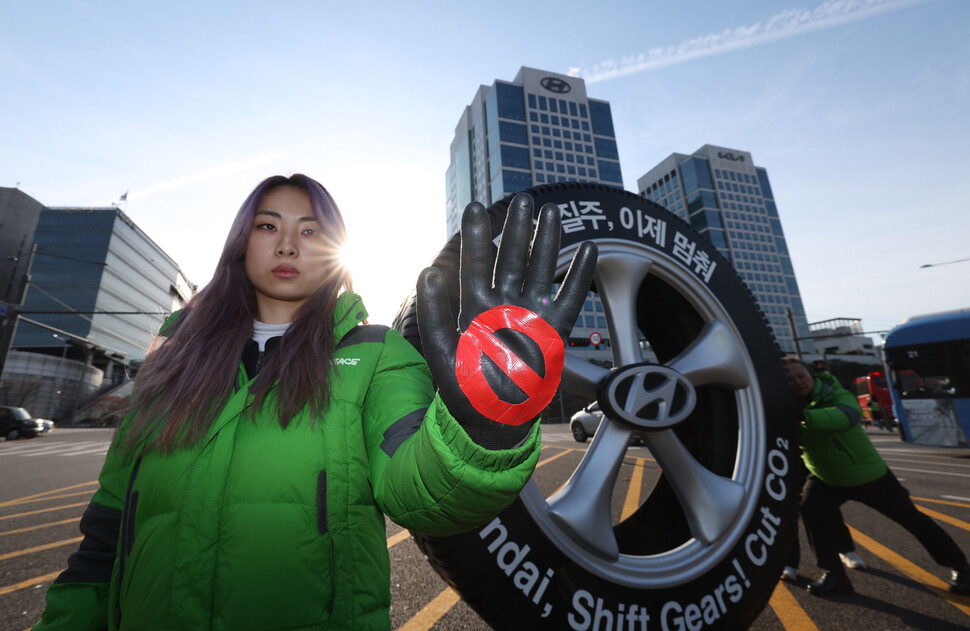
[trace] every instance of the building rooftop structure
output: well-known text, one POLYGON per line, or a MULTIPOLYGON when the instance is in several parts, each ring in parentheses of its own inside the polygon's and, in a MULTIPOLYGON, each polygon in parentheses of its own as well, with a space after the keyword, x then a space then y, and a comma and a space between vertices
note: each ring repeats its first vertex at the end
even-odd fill
POLYGON ((865 334, 860 318, 840 317, 808 324, 817 352, 823 355, 859 355, 880 359, 878 347, 874 344, 872 339, 865 334))

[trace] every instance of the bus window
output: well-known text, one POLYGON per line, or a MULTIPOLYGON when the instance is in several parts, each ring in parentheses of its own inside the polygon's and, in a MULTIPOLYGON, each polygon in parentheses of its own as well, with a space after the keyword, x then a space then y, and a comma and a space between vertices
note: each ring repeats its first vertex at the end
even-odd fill
POLYGON ((893 366, 894 380, 902 399, 917 399, 955 397, 970 397, 970 385, 965 382, 965 366, 961 366, 961 358, 957 357, 959 348, 938 343, 912 346, 901 349, 887 349, 888 362, 893 366))

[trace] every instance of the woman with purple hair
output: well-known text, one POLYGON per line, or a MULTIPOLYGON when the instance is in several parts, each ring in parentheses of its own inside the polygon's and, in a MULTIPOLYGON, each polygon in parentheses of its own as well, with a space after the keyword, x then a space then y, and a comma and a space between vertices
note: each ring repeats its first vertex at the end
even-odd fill
POLYGON ((82 543, 47 594, 47 608, 35 629, 389 629, 389 571, 384 514, 403 527, 435 535, 453 534, 483 524, 513 501, 535 467, 540 445, 537 417, 557 389, 563 363, 563 343, 588 291, 596 256, 594 244, 582 244, 557 296, 551 296, 561 229, 556 206, 544 206, 532 237, 533 201, 519 194, 510 205, 501 247, 493 259, 489 215, 479 203, 468 206, 462 222, 461 309, 455 326, 439 271, 429 267, 417 280, 419 329, 429 363, 394 330, 366 323, 367 313, 338 255, 346 237, 343 219, 328 192, 309 176, 271 177, 259 184, 242 205, 229 233, 212 282, 162 325, 160 341, 139 370, 130 412, 117 431, 99 479, 100 486, 81 520, 82 543))

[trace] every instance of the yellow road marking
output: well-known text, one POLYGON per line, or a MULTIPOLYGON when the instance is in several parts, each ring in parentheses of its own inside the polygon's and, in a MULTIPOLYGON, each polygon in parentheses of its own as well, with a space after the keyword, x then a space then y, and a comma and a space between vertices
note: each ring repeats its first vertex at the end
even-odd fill
POLYGON ((55 572, 26 580, 16 584, 0 587, 0 596, 22 589, 37 586, 48 581, 55 579, 63 570, 60 570, 55 572))
POLYGON ((770 597, 769 604, 781 622, 786 631, 818 631, 818 628, 797 601, 786 585, 779 581, 770 597))
POLYGON ((73 504, 59 506, 27 512, 4 516, 0 516, 0 520, 13 519, 11 518, 23 517, 48 512, 81 506, 87 506, 89 502, 81 502, 73 504))
POLYGON ((970 616, 970 597, 956 595, 948 591, 948 584, 886 547, 849 525, 850 532, 854 541, 860 544, 874 554, 895 567, 915 581, 922 584, 932 592, 936 594, 958 609, 970 616))
POLYGON ((92 481, 90 482, 86 482, 39 493, 21 498, 0 502, 0 508, 25 502, 25 501, 73 489, 99 483, 96 481, 92 481))
POLYGON ((12 500, 3 506, 18 506, 29 503, 36 503, 82 495, 90 495, 95 491, 91 490, 83 491, 72 493, 29 499, 12 500))
POLYGON ((425 631, 430 628, 454 606, 460 599, 459 595, 450 587, 444 590, 427 605, 423 608, 413 617, 400 627, 398 631, 425 631))
POLYGON ((409 530, 405 529, 398 533, 387 538, 387 548, 389 549, 393 546, 409 538, 411 534, 409 530))
POLYGON ((17 534, 54 526, 61 525, 73 522, 79 522, 81 518, 71 518, 64 520, 42 524, 34 526, 22 528, 4 532, 0 532, 0 536, 17 534))
POLYGON ((931 517, 962 529, 970 531, 970 523, 957 519, 945 514, 935 511, 931 509, 916 505, 917 509, 931 517))
POLYGON ((545 459, 538 462, 535 468, 538 468, 563 456, 569 453, 573 452, 578 450, 570 448, 557 454, 545 459))
POLYGON ((0 554, 0 561, 41 551, 64 546, 79 542, 84 538, 80 536, 74 538, 45 544, 31 548, 24 549, 4 554, 0 554))
POLYGON ((645 458, 635 458, 634 470, 632 474, 629 488, 625 500, 620 519, 621 522, 625 520, 639 508, 641 493, 645 458))
POLYGON ((912 501, 917 501, 934 503, 950 505, 965 508, 970 508, 970 504, 962 503, 948 500, 944 500, 931 498, 915 497, 911 497, 912 501))

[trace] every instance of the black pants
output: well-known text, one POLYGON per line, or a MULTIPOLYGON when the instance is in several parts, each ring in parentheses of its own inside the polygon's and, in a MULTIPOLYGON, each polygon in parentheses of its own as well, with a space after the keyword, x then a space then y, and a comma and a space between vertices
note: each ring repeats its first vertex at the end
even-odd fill
POLYGON ((967 559, 954 540, 932 519, 917 509, 910 499, 908 491, 900 484, 891 471, 887 471, 886 475, 872 482, 852 487, 837 487, 828 485, 811 474, 807 480, 803 492, 801 511, 809 541, 816 555, 818 567, 831 572, 842 567, 838 556, 840 543, 845 539, 841 531, 845 529, 840 506, 847 501, 854 500, 873 508, 902 526, 915 536, 936 562, 945 567, 960 568, 966 565, 967 559))
MULTIPOLYGON (((836 551, 836 554, 854 552, 855 548, 852 538, 847 526, 840 520, 829 535, 831 547, 836 551)), ((800 544, 797 531, 790 551, 786 565, 797 569, 800 563, 800 544)))

